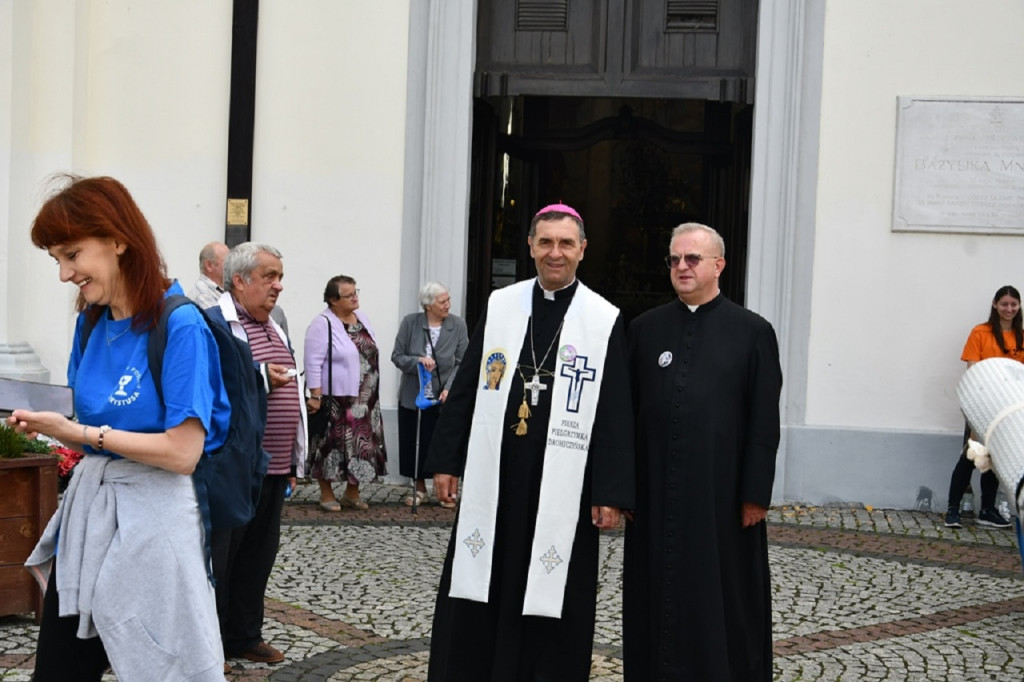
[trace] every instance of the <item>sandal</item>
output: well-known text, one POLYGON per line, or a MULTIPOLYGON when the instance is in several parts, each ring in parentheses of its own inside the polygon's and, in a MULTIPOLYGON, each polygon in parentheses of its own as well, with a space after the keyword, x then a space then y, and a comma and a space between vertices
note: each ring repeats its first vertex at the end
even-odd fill
POLYGON ((347 507, 358 510, 367 510, 370 506, 363 500, 358 498, 354 500, 344 496, 339 500, 340 506, 347 507))
POLYGON ((438 502, 439 506, 446 509, 455 509, 457 505, 455 502, 446 502, 439 499, 438 502))
POLYGON ((336 500, 331 500, 327 501, 321 500, 319 504, 320 509, 327 512, 337 512, 341 510, 341 504, 336 500))
MULTIPOLYGON (((416 498, 415 503, 418 506, 422 506, 427 498, 427 494, 425 491, 421 491, 417 490, 415 494, 416 498)), ((404 504, 408 507, 412 507, 414 503, 413 495, 411 494, 404 498, 404 504)))

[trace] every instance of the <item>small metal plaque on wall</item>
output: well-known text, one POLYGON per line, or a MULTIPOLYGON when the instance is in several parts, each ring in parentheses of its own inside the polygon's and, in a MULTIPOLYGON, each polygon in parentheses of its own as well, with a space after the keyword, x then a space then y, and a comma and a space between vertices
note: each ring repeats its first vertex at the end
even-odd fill
POLYGON ((896 231, 946 232, 992 234, 1024 234, 1024 100, 1005 98, 952 98, 899 96, 896 144, 896 160, 892 228, 896 231))
POLYGON ((226 224, 229 226, 245 226, 249 225, 248 214, 249 201, 246 199, 233 199, 229 198, 227 201, 227 207, 226 224))

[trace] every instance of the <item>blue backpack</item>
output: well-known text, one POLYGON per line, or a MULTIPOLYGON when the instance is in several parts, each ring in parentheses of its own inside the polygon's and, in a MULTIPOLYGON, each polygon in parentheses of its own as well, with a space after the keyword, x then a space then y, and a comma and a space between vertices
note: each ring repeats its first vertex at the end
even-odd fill
MULTIPOLYGON (((259 500, 263 479, 267 472, 270 455, 261 447, 267 414, 267 395, 258 367, 254 362, 248 344, 233 335, 219 308, 214 307, 201 312, 218 346, 223 381, 231 409, 228 432, 224 444, 216 450, 201 457, 192 476, 206 534, 207 552, 211 530, 226 530, 243 526, 252 519, 259 500)), ((150 333, 147 350, 149 367, 158 393, 162 397, 162 363, 167 341, 167 324, 170 314, 181 305, 196 305, 191 299, 178 293, 165 298, 164 307, 158 322, 150 333)), ((87 320, 83 326, 80 345, 83 353, 94 325, 87 320)))

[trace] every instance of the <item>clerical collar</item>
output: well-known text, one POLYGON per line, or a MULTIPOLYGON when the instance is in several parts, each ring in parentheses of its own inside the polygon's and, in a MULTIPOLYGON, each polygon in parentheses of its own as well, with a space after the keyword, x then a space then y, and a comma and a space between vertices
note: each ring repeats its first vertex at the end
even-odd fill
POLYGON ((695 305, 688 304, 679 299, 680 304, 688 308, 691 313, 695 313, 699 308, 706 307, 713 307, 722 296, 720 289, 712 299, 703 304, 693 304, 695 305))
POLYGON ((575 291, 578 280, 574 278, 574 280, 569 284, 559 289, 550 291, 542 287, 538 278, 536 281, 536 286, 542 294, 544 299, 554 301, 572 295, 575 291))

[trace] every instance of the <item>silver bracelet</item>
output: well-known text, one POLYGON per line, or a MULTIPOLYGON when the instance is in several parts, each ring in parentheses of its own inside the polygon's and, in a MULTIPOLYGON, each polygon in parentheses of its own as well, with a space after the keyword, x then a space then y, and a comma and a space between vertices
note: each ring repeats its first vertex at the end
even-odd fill
POLYGON ((89 444, 89 440, 87 434, 87 430, 88 426, 87 425, 83 425, 82 427, 83 431, 83 435, 82 444, 84 445, 89 444))

